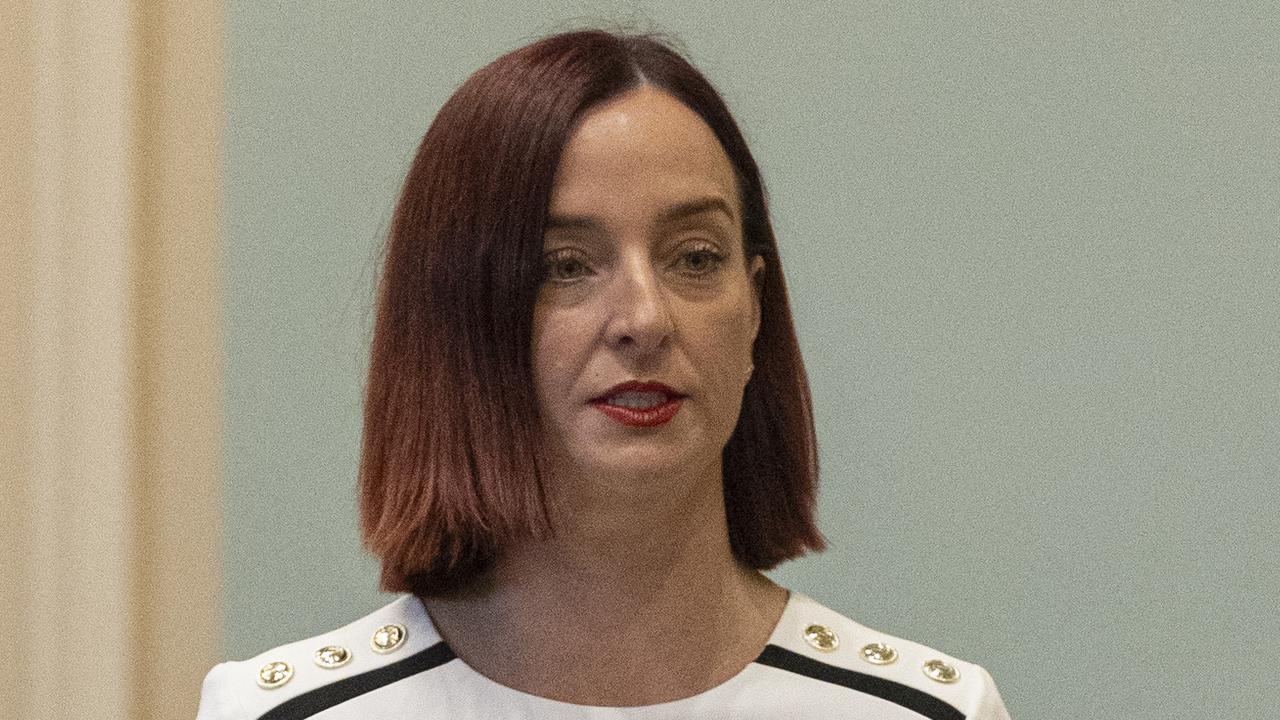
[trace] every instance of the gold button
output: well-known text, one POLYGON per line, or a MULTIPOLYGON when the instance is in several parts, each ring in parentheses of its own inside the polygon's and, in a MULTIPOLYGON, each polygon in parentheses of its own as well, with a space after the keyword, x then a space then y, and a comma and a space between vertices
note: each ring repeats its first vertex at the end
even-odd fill
POLYGON ((823 652, 829 652, 833 651, 838 647, 839 641, 837 635, 831 630, 823 625, 815 624, 811 624, 805 628, 804 635, 806 640, 810 645, 823 652))
POLYGON ((264 665, 258 673, 257 684, 264 689, 272 689, 277 688, 288 682, 293 675, 293 668, 288 662, 276 661, 264 665))
POLYGON ((389 624, 378 629, 373 635, 371 640, 372 648, 379 653, 387 653, 395 650, 401 646, 405 640, 407 632, 403 625, 395 624, 389 624))
POLYGON ((925 662, 922 667, 924 674, 935 681, 942 683, 954 683, 959 679, 960 675, 959 671, 951 665, 939 659, 933 659, 925 662))
POLYGON ((862 658, 868 662, 879 665, 884 665, 892 663, 898 659, 898 652, 893 647, 883 643, 871 643, 862 647, 860 653, 862 658))
POLYGON ((329 645, 316 650, 313 656, 314 662, 319 666, 327 669, 338 668, 348 663, 351 659, 351 653, 345 647, 333 645, 329 645))

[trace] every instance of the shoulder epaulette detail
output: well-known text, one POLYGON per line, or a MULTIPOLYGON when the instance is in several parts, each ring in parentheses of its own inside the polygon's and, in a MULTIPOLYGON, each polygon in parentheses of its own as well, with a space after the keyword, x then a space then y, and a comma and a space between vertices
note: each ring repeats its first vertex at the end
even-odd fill
POLYGON ((934 696, 917 689, 886 679, 825 663, 775 645, 769 644, 762 652, 755 662, 876 696, 911 710, 931 720, 965 720, 965 715, 953 706, 934 696))
POLYGON ((359 696, 371 693, 405 678, 446 665, 456 656, 435 630, 424 607, 416 597, 406 594, 377 610, 342 627, 312 637, 278 646, 247 660, 228 662, 210 685, 202 720, 235 718, 239 720, 302 720, 359 696), (216 699, 220 683, 228 683, 221 706, 216 699), (235 704, 234 716, 219 710, 235 704))
POLYGON ((260 716, 259 720, 303 720, 348 700, 416 674, 436 667, 448 662, 456 657, 451 649, 442 641, 396 662, 356 675, 350 676, 291 698, 260 716))
POLYGON ((964 720, 975 713, 988 689, 985 675, 980 667, 916 642, 884 633, 862 625, 803 594, 792 590, 792 596, 768 644, 756 663, 839 686, 889 702, 933 720, 964 720))

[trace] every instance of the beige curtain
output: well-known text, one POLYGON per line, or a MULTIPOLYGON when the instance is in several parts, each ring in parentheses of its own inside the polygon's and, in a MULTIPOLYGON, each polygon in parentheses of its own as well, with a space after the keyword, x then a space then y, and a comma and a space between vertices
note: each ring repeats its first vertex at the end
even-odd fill
POLYGON ((219 220, 221 208, 222 5, 171 0, 0 0, 0 316, 0 639, 0 718, 191 719, 204 671, 220 658, 220 547, 219 220))

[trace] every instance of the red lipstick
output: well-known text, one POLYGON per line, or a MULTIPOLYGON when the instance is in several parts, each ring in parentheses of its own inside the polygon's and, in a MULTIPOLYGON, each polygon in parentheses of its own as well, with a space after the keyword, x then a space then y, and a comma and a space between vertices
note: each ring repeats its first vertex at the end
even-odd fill
POLYGON ((591 400, 591 404, 616 421, 628 426, 639 427, 655 427, 670 421, 677 413, 685 396, 660 382, 628 381, 615 386, 603 394, 591 400), (665 400, 653 406, 641 408, 626 407, 610 403, 611 398, 624 393, 655 393, 664 396, 665 400))
POLYGON ((606 401, 591 401, 594 406, 615 420, 625 425, 639 427, 653 427, 661 425, 672 419, 678 411, 682 403, 683 398, 673 398, 652 408, 639 409, 622 407, 610 404, 606 401))

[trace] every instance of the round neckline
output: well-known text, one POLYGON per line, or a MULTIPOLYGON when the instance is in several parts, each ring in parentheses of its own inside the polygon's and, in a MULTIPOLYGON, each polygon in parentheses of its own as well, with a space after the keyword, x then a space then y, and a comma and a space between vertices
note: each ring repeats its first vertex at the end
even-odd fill
MULTIPOLYGON (((729 690, 743 681, 744 676, 751 672, 761 652, 770 645, 778 644, 788 617, 795 612, 800 601, 800 594, 785 587, 788 594, 784 607, 764 646, 747 664, 736 673, 715 686, 689 696, 663 702, 640 705, 593 705, 568 702, 531 693, 508 686, 476 670, 450 649, 453 657, 449 664, 455 664, 468 676, 495 692, 513 697, 527 703, 546 704, 549 709, 575 709, 608 712, 643 711, 660 711, 677 709, 686 704, 698 704, 729 690)), ((447 647, 447 643, 437 630, 421 598, 413 596, 433 634, 447 647)))

